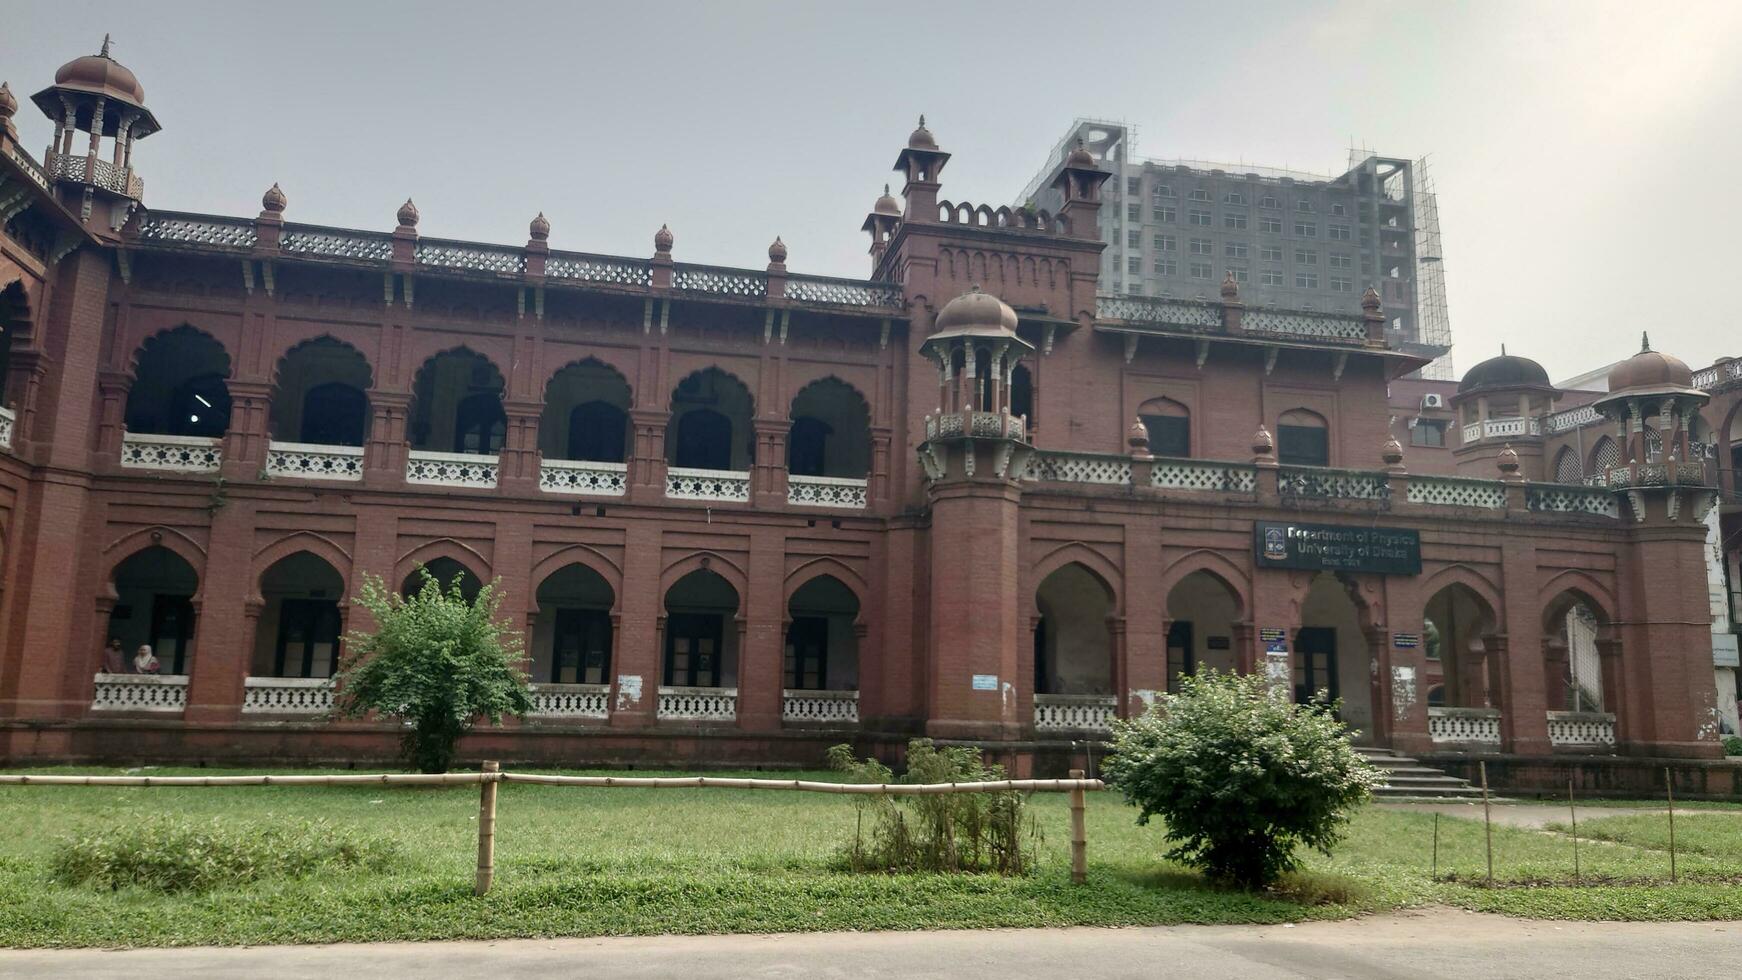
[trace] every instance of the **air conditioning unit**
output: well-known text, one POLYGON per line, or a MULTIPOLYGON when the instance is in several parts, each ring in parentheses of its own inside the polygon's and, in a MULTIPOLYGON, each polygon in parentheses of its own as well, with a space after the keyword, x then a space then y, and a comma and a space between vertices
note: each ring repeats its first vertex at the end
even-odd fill
POLYGON ((1443 409, 1445 406, 1444 396, 1436 392, 1429 392, 1422 395, 1422 409, 1443 409))

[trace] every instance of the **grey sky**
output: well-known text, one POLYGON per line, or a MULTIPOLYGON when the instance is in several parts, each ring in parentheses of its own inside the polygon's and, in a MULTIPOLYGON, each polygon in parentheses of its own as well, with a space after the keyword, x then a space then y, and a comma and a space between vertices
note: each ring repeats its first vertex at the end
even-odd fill
MULTIPOLYGON (((1730 334, 1742 207, 1742 3, 1252 3, 714 4, 312 3, 6 3, 0 15, 0 72, 21 99, 50 82, 55 67, 115 34, 114 56, 137 73, 165 130, 139 145, 134 158, 155 207, 251 215, 274 180, 288 193, 290 220, 389 229, 399 202, 414 197, 427 235, 519 243, 536 211, 551 219, 553 247, 646 256, 658 225, 670 222, 679 260, 759 267, 775 234, 785 237, 795 271, 863 277, 869 264, 858 228, 920 111, 953 159, 944 174, 945 198, 1010 202, 1075 115, 1118 118, 1138 127, 1140 153, 1338 171, 1352 141, 1390 155, 1430 156, 1440 195, 1450 307, 1460 371, 1506 344, 1542 361, 1557 378, 1630 354, 1641 330, 1697 367, 1742 348, 1730 334)), ((50 123, 26 102, 16 120, 34 153, 49 141, 50 123)))

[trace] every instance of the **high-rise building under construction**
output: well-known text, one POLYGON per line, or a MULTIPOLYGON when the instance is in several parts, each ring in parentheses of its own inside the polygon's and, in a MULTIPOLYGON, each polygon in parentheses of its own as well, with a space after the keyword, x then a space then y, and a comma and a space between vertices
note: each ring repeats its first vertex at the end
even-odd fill
POLYGON ((1019 201, 1052 212, 1061 206, 1052 185, 1066 154, 1080 142, 1112 176, 1098 220, 1106 244, 1099 279, 1109 293, 1214 300, 1223 277, 1231 272, 1247 305, 1356 313, 1366 285, 1377 286, 1388 321, 1388 340, 1397 348, 1436 358, 1424 375, 1451 377, 1451 346, 1435 195, 1425 159, 1415 161, 1352 150, 1346 172, 1333 176, 1246 165, 1137 157, 1134 129, 1122 124, 1080 118, 1057 144, 1019 201))

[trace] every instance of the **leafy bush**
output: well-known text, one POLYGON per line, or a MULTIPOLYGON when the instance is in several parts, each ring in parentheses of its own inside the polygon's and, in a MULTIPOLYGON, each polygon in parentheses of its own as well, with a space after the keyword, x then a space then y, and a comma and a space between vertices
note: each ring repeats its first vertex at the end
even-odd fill
POLYGON ((1333 717, 1337 704, 1301 706, 1272 694, 1264 677, 1209 671, 1184 679, 1180 694, 1163 696, 1146 716, 1116 724, 1113 749, 1101 771, 1132 805, 1140 807, 1139 824, 1158 814, 1166 821, 1166 839, 1175 845, 1166 856, 1202 870, 1211 879, 1250 888, 1267 886, 1298 865, 1294 850, 1302 844, 1327 854, 1342 837, 1353 808, 1367 799, 1380 774, 1350 746, 1347 728, 1333 717))
POLYGON ((1722 739, 1722 744, 1726 755, 1733 756, 1742 756, 1742 736, 1728 736, 1722 739))
MULTIPOLYGON (((1021 874, 1032 861, 1032 849, 1039 839, 1038 825, 1027 815, 1025 797, 1016 791, 908 796, 856 795, 860 823, 845 858, 854 871, 916 872, 994 872, 1007 875, 1021 874), (874 822, 868 843, 862 825, 867 810, 874 822), (1024 853, 1024 836, 1030 843, 1030 853, 1024 853)), ((1001 766, 984 764, 980 750, 968 747, 937 748, 929 738, 909 741, 906 773, 897 780, 888 767, 873 759, 857 760, 848 744, 834 745, 828 752, 829 767, 846 775, 851 782, 915 784, 994 781, 1006 778, 1001 766)))
POLYGON ((117 889, 130 886, 165 892, 201 891, 271 878, 299 878, 321 869, 365 867, 378 870, 390 863, 397 850, 390 841, 360 836, 320 820, 265 826, 226 821, 197 824, 172 817, 108 828, 62 839, 51 859, 52 876, 63 883, 117 889))
POLYGON ((464 600, 457 577, 445 594, 434 576, 421 566, 422 586, 409 599, 387 589, 378 577, 365 575, 358 602, 373 615, 376 632, 353 631, 347 638, 347 654, 338 675, 335 713, 353 717, 373 711, 405 719, 411 725, 402 740, 402 753, 408 762, 427 773, 446 772, 451 765, 457 742, 481 716, 498 725, 505 714, 524 715, 532 708, 527 675, 518 667, 522 657, 521 634, 496 621, 501 599, 494 582, 484 587, 472 602, 464 600))

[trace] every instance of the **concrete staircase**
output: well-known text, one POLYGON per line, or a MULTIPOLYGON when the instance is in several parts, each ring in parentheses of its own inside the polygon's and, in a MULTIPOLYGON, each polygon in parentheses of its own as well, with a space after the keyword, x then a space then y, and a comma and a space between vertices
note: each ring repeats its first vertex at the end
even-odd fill
POLYGON ((1385 801, 1404 799, 1480 799, 1481 790, 1467 781, 1423 765, 1416 760, 1388 749, 1356 745, 1356 751, 1385 774, 1385 782, 1373 790, 1375 799, 1385 801))

